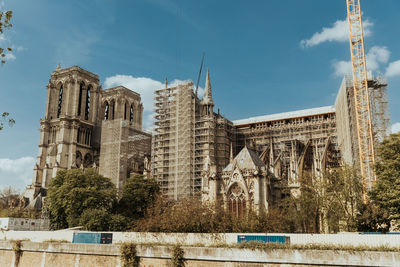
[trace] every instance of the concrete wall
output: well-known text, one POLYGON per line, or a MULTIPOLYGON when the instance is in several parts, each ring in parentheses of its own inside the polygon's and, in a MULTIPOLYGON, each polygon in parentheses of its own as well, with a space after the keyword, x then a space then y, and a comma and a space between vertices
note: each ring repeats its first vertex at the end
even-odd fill
MULTIPOLYGON (((400 252, 365 252, 343 251, 309 250, 293 250, 279 249, 257 250, 230 248, 184 247, 183 248, 187 267, 221 266, 225 267, 232 266, 247 266, 251 267, 266 266, 331 266, 335 265, 358 266, 396 266, 400 261, 400 252)), ((109 266, 121 267, 120 250, 119 245, 106 245, 51 243, 22 242, 22 254, 18 267, 38 266, 65 267, 71 266, 78 267, 82 266, 87 267, 94 266, 98 267, 109 266)), ((168 266, 171 256, 171 247, 165 246, 137 246, 137 255, 141 260, 141 266, 168 266)), ((15 267, 15 257, 12 247, 13 242, 0 241, 0 266, 15 267)))
MULTIPOLYGON (((192 246, 201 244, 205 246, 220 245, 231 245, 237 243, 237 236, 240 234, 232 233, 211 234, 191 233, 151 233, 145 232, 141 233, 135 232, 113 232, 113 244, 128 242, 132 242, 138 244, 142 243, 177 244, 192 246)), ((319 244, 325 244, 347 246, 363 246, 376 247, 380 246, 395 247, 400 247, 400 234, 373 235, 366 235, 355 233, 327 234, 289 234, 281 233, 268 235, 282 235, 289 236, 291 244, 296 245, 319 244)), ((71 242, 74 231, 66 231, 0 231, 0 240, 29 240, 33 242, 42 242, 52 240, 71 242)), ((255 235, 263 235, 259 233, 255 235)))

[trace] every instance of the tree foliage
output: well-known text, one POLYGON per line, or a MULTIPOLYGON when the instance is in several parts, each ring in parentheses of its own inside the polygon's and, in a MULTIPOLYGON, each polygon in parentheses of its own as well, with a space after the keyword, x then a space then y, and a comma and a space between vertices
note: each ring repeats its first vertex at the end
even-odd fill
POLYGON ((198 198, 190 199, 185 199, 178 201, 171 201, 161 197, 158 197, 153 205, 149 207, 145 217, 132 222, 131 230, 142 232, 181 232, 204 233, 239 232, 284 232, 289 230, 285 219, 286 217, 276 209, 271 209, 268 214, 264 213, 257 214, 250 211, 248 214, 238 217, 224 209, 223 205, 209 205, 202 203, 198 198))
POLYGON ((156 196, 159 192, 159 187, 157 182, 153 179, 145 179, 143 175, 135 175, 127 180, 123 187, 120 200, 119 200, 117 212, 123 215, 128 218, 135 219, 143 217, 148 207, 154 201, 156 196))
POLYGON ((392 220, 400 220, 400 133, 392 134, 388 139, 384 140, 378 150, 378 158, 375 169, 377 179, 369 195, 372 203, 387 213, 392 220))
POLYGON ((15 120, 11 118, 9 118, 9 114, 8 112, 4 112, 1 114, 0 121, 0 132, 3 129, 5 124, 9 124, 7 125, 12 126, 15 122, 15 120))
MULTIPOLYGON (((10 11, 0 11, 0 34, 3 34, 5 29, 8 29, 12 27, 11 20, 13 14, 12 11, 8 10, 10 11)), ((5 48, 0 47, 0 60, 1 64, 3 64, 7 61, 5 61, 6 53, 5 51, 11 52, 13 48, 9 47, 5 48)))
POLYGON ((283 203, 283 213, 287 215, 292 228, 294 232, 315 233, 321 232, 328 233, 343 231, 353 231, 357 230, 357 222, 358 208, 361 203, 362 191, 361 179, 354 168, 347 166, 340 168, 327 170, 325 174, 321 177, 317 177, 307 173, 299 178, 300 186, 299 195, 295 197, 288 193, 286 198, 283 203))
POLYGON ((92 169, 80 170, 82 169, 73 169, 71 170, 64 170, 58 171, 56 177, 52 178, 48 190, 48 196, 46 200, 49 212, 49 217, 51 225, 53 229, 59 229, 78 226, 80 224, 82 216, 89 217, 88 213, 93 215, 93 210, 99 211, 98 215, 103 211, 111 214, 113 204, 116 200, 116 190, 115 186, 110 179, 104 177, 98 174, 96 170, 92 169))

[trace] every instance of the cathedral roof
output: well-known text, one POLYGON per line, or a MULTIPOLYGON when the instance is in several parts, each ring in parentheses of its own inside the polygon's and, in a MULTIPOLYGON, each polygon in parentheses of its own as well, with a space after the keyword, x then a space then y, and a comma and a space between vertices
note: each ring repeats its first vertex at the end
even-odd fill
POLYGON ((249 147, 244 147, 238 154, 234 159, 235 160, 231 161, 223 171, 233 171, 235 164, 240 169, 249 169, 256 170, 262 167, 265 167, 265 165, 261 160, 258 155, 254 150, 247 148, 249 147))

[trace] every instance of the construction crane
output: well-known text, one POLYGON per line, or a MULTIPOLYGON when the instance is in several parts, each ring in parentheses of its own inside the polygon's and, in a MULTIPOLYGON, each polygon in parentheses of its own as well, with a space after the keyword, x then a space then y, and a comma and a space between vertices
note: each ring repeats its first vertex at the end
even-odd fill
POLYGON ((346 0, 347 4, 350 44, 352 68, 353 72, 353 81, 356 119, 357 123, 357 129, 359 149, 360 167, 363 186, 363 197, 365 203, 366 201, 366 193, 371 187, 376 178, 374 173, 373 166, 375 162, 375 155, 370 106, 369 98, 367 72, 364 43, 361 9, 360 4, 360 0, 346 0))

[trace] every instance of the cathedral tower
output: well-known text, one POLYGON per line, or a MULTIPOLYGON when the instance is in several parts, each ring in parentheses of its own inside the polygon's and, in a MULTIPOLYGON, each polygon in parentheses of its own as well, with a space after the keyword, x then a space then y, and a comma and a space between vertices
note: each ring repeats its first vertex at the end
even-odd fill
POLYGON ((34 171, 33 184, 35 188, 35 196, 41 187, 47 188, 51 178, 55 176, 58 170, 83 167, 92 167, 99 155, 99 147, 100 143, 98 109, 100 93, 99 79, 97 75, 89 72, 77 66, 62 69, 58 66, 56 70, 51 74, 50 80, 47 86, 47 98, 45 118, 40 121, 40 134, 39 151, 36 164, 34 171))

